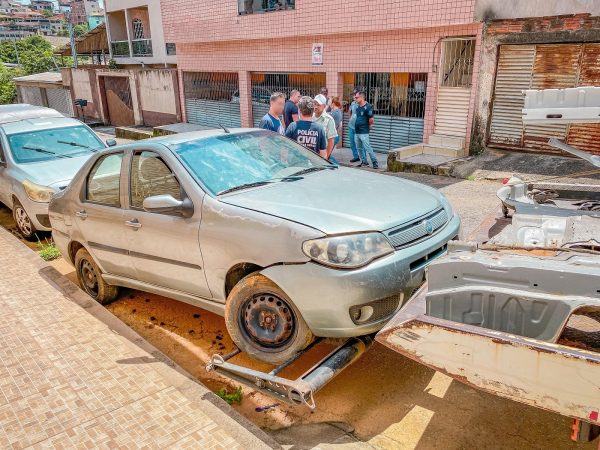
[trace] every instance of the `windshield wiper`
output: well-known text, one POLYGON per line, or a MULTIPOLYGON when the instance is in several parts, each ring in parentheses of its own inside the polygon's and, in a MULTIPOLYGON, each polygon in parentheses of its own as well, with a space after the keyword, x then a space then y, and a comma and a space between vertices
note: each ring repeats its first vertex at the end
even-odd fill
POLYGON ((48 154, 58 157, 69 158, 71 158, 71 156, 64 154, 58 154, 54 152, 41 148, 38 147, 24 146, 21 148, 28 150, 36 151, 36 152, 48 154))
POLYGON ((83 148, 90 149, 90 147, 86 145, 82 144, 72 141, 68 141, 58 140, 57 143, 65 144, 73 146, 81 147, 83 148))
POLYGON ((296 176, 305 174, 322 170, 332 170, 337 169, 337 166, 332 165, 330 166, 317 166, 305 169, 304 169, 293 174, 292 176, 296 176))
POLYGON ((261 186, 268 184, 279 182, 286 182, 295 181, 303 179, 303 177, 293 175, 289 176, 280 178, 275 178, 270 180, 266 180, 248 183, 247 183, 227 189, 216 194, 221 195, 232 192, 261 186))

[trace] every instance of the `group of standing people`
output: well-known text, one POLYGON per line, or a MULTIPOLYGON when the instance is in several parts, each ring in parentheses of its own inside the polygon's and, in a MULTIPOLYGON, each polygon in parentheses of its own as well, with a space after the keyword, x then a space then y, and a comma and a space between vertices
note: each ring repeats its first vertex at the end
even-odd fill
MULTIPOLYGON (((284 94, 278 92, 271 94, 269 111, 260 122, 258 127, 282 134, 333 163, 338 164, 332 153, 339 142, 342 129, 343 114, 341 100, 337 97, 329 98, 327 88, 323 87, 320 94, 314 97, 304 96, 297 90, 292 90, 287 101, 284 94)), ((349 137, 353 155, 351 162, 360 162, 360 166, 368 166, 367 155, 371 158, 371 163, 375 169, 380 168, 369 140, 369 131, 373 124, 373 108, 365 99, 365 93, 359 90, 354 91, 354 100, 350 106, 349 137)))

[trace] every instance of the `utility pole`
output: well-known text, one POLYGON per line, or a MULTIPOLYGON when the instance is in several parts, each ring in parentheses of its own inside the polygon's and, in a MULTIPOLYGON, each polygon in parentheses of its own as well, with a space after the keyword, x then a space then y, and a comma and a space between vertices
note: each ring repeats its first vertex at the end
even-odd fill
POLYGON ((69 11, 66 15, 68 22, 68 27, 70 40, 70 44, 73 60, 73 67, 76 68, 78 67, 78 63, 77 52, 75 42, 74 29, 71 18, 71 11, 69 11))
POLYGON ((16 55, 17 64, 20 66, 20 59, 18 49, 16 42, 16 38, 13 37, 13 43, 16 55))

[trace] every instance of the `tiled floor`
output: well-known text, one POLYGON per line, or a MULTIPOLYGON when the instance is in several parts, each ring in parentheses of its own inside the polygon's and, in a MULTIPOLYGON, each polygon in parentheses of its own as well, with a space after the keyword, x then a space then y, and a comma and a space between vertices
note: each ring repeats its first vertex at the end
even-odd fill
POLYGON ((120 329, 121 323, 116 320, 108 325, 89 312, 97 311, 106 316, 110 315, 79 290, 74 293, 80 300, 79 304, 64 296, 63 291, 48 278, 41 259, 4 230, 0 231, 0 448, 167 448, 268 448, 272 443, 266 436, 252 425, 244 423, 245 428, 232 418, 240 420, 230 408, 214 404, 213 394, 124 337, 130 330, 120 329))

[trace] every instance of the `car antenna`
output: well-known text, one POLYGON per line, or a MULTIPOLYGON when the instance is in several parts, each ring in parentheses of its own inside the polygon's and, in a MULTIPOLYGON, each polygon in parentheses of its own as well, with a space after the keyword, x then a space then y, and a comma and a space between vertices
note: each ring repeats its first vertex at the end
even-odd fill
POLYGON ((219 123, 218 125, 223 129, 225 133, 229 134, 231 133, 230 130, 221 124, 219 123))

